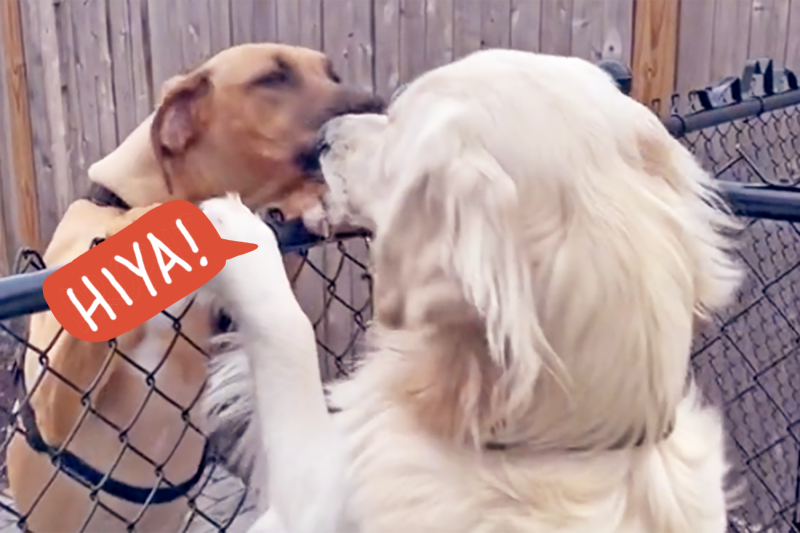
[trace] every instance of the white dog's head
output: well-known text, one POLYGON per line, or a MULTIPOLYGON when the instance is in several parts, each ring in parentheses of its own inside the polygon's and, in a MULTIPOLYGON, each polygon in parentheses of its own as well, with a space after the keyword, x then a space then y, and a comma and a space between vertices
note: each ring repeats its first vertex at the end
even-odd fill
POLYGON ((621 93, 606 73, 584 60, 491 49, 421 75, 391 105, 387 115, 343 116, 324 126, 321 165, 330 189, 326 202, 332 223, 357 220, 374 230, 375 314, 383 345, 396 343, 407 362, 407 373, 395 370, 398 389, 435 431, 468 440, 525 441, 543 446, 601 447, 660 438, 671 422, 686 382, 694 319, 724 304, 738 286, 739 270, 727 254, 723 229, 735 227, 720 206, 710 178, 649 110, 621 93))

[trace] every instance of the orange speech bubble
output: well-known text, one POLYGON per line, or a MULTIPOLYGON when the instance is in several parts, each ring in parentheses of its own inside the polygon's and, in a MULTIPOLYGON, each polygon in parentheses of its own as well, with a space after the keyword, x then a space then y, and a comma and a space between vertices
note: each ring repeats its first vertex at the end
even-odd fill
POLYGON ((130 225, 84 253, 46 278, 43 284, 44 297, 58 322, 74 337, 89 342, 107 341, 140 325, 205 284, 223 268, 227 260, 255 250, 257 244, 222 239, 208 217, 196 206, 185 200, 173 200, 152 209, 130 225))

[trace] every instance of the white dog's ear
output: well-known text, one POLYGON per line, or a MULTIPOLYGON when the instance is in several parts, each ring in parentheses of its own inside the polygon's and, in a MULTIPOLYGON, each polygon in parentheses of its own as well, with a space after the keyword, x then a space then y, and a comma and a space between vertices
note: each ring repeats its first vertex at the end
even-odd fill
MULTIPOLYGON (((390 166, 405 174, 399 179, 404 185, 387 218, 390 222, 381 239, 385 244, 376 247, 376 271, 393 278, 394 284, 401 287, 420 286, 419 280, 430 275, 443 278, 447 287, 456 288, 458 302, 442 302, 443 298, 435 289, 441 285, 422 283, 421 296, 412 302, 411 291, 386 295, 391 320, 400 320, 397 310, 405 309, 404 313, 420 313, 420 307, 427 307, 423 324, 443 324, 476 318, 485 338, 484 358, 488 355, 494 370, 481 373, 479 388, 483 404, 477 425, 486 430, 511 421, 529 411, 537 379, 544 368, 565 386, 566 371, 546 339, 539 320, 533 284, 533 262, 526 254, 520 212, 526 208, 519 196, 515 182, 494 157, 476 141, 465 147, 457 127, 445 120, 433 131, 429 122, 415 134, 415 143, 401 144, 404 160, 390 166), (397 256, 414 249, 415 261, 397 256), (465 304, 473 309, 472 316, 462 317, 465 304), (446 270, 432 273, 429 268, 446 270)), ((451 367, 446 372, 453 377, 470 374, 451 367)), ((462 411, 469 399, 452 399, 462 411)), ((474 388, 463 385, 445 385, 463 391, 474 388)), ((380 314, 381 298, 376 294, 376 310, 380 314)), ((455 358, 449 364, 472 364, 455 358)), ((463 422, 474 427, 476 420, 463 422)), ((470 353, 462 353, 461 359, 469 357, 470 353)))

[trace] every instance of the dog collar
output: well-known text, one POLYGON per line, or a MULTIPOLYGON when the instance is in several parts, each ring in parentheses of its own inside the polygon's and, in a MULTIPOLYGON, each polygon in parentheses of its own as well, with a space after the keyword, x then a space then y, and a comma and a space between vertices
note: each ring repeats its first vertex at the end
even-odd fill
POLYGON ((111 190, 105 186, 95 182, 92 182, 88 192, 84 198, 101 207, 114 207, 126 211, 130 210, 131 206, 111 190))
MULTIPOLYGON (((605 449, 605 451, 616 451, 628 448, 637 448, 643 446, 647 436, 643 433, 638 440, 631 445, 627 439, 622 439, 618 442, 605 449)), ((484 443, 484 448, 488 451, 502 451, 525 446, 525 442, 513 443, 490 442, 484 443)), ((674 430, 675 420, 671 419, 666 429, 659 439, 661 441, 668 439, 674 430)), ((584 447, 576 447, 565 450, 571 452, 585 452, 592 451, 592 448, 584 447)))
MULTIPOLYGON (((36 423, 35 413, 31 404, 24 377, 24 368, 26 349, 23 345, 14 360, 13 379, 18 395, 15 407, 16 419, 22 426, 22 432, 29 447, 39 453, 47 454, 58 469, 93 492, 100 491, 129 502, 142 505, 170 503, 187 494, 200 480, 212 455, 212 448, 208 439, 206 440, 198 469, 190 479, 182 483, 174 485, 164 479, 160 471, 162 465, 155 466, 161 478, 154 487, 138 487, 113 479, 110 474, 99 471, 62 446, 53 446, 47 443, 42 436, 36 423)), ((13 423, 12 431, 19 431, 17 424, 13 423)))

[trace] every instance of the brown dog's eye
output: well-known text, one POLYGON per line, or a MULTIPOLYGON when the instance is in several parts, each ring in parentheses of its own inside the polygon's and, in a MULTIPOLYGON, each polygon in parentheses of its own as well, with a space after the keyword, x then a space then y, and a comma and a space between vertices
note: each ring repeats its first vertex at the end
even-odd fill
POLYGON ((259 86, 272 88, 283 85, 288 84, 290 80, 290 75, 285 69, 279 69, 281 70, 274 71, 267 74, 254 80, 253 84, 259 86))

